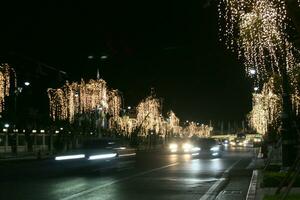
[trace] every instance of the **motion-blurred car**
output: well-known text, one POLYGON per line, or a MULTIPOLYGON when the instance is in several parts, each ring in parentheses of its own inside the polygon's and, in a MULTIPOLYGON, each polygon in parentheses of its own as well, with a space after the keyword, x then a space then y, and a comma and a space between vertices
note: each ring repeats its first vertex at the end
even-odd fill
POLYGON ((172 139, 169 143, 168 147, 168 151, 172 153, 191 153, 199 151, 200 150, 196 147, 194 147, 194 145, 192 141, 187 139, 177 138, 176 139, 172 139))
POLYGON ((210 138, 199 138, 193 147, 199 149, 198 155, 201 156, 217 157, 221 157, 223 154, 223 146, 221 143, 214 139, 210 138))
POLYGON ((58 155, 55 158, 56 161, 64 162, 70 161, 74 161, 84 163, 88 163, 101 161, 114 161, 122 157, 133 156, 135 156, 135 149, 132 149, 125 146, 121 144, 118 140, 106 139, 95 139, 91 140, 88 140, 84 142, 83 143, 79 148, 65 152, 65 153, 58 155))

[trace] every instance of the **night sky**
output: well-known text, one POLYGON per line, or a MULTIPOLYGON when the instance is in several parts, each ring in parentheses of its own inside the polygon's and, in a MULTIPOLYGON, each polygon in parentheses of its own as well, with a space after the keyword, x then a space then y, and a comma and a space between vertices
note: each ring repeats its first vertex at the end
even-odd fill
POLYGON ((1 53, 4 54, 10 51, 33 58, 67 72, 71 80, 78 80, 82 77, 87 79, 96 77, 97 68, 99 68, 101 77, 107 81, 109 87, 121 90, 124 94, 126 105, 135 106, 139 101, 150 93, 150 88, 154 87, 158 96, 164 98, 164 110, 173 109, 180 118, 199 121, 230 119, 235 120, 242 119, 249 111, 251 107, 251 83, 245 76, 242 65, 238 61, 235 55, 226 49, 218 39, 218 17, 215 2, 209 3, 203 0, 150 2, 142 1, 129 3, 129 1, 104 3, 104 1, 80 1, 76 3, 70 1, 53 1, 30 4, 26 1, 14 2, 9 5, 1 6, 1 53), (98 58, 102 55, 108 55, 108 59, 104 60, 98 58), (93 55, 95 59, 89 60, 88 55, 93 55))

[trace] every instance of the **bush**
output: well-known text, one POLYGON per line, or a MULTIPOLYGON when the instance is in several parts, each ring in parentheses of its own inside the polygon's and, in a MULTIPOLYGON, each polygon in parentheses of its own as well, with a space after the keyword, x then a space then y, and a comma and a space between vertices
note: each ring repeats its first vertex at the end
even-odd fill
MULTIPOLYGON (((270 172, 268 171, 263 174, 263 179, 261 185, 261 187, 278 187, 283 179, 284 179, 287 173, 285 172, 270 172)), ((299 175, 293 185, 293 187, 300 187, 300 177, 299 175)))

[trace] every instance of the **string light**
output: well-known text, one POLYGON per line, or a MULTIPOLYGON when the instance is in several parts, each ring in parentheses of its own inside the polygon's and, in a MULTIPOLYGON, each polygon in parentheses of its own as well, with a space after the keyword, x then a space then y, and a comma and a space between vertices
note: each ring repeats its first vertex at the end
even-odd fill
POLYGON ((13 86, 16 92, 16 90, 17 82, 15 70, 7 64, 3 64, 1 65, 0 66, 0 114, 5 108, 5 97, 10 96, 10 91, 13 86), (11 83, 14 83, 14 85, 11 85, 11 83))
MULTIPOLYGON (((121 116, 122 99, 119 90, 108 90, 105 80, 100 79, 87 81, 86 83, 83 79, 80 83, 75 82, 73 83, 66 82, 65 85, 60 88, 54 89, 48 89, 48 94, 50 102, 50 115, 54 121, 57 120, 67 120, 72 123, 82 116, 82 114, 89 115, 89 119, 93 118, 90 114, 98 113, 96 120, 104 121, 104 118, 108 118, 108 128, 126 136, 130 136, 135 131, 137 127, 141 125, 140 136, 146 136, 152 133, 160 134, 164 136, 167 134, 176 134, 181 133, 183 129, 180 125, 180 120, 173 111, 169 111, 166 121, 161 112, 161 101, 153 95, 151 95, 139 103, 136 109, 136 118, 133 118, 126 115, 121 116)), ((198 136, 208 136, 213 128, 203 125, 199 126, 195 124, 190 124, 189 128, 186 128, 187 136, 197 135, 198 136)))
POLYGON ((220 21, 220 32, 224 37, 225 43, 229 49, 236 50, 239 58, 243 59, 247 74, 253 76, 253 70, 255 70, 255 77, 257 81, 266 80, 274 73, 280 74, 280 70, 279 67, 285 67, 287 72, 291 72, 296 66, 297 61, 294 55, 299 53, 289 41, 286 33, 285 33, 288 26, 288 21, 285 1, 281 0, 221 0, 218 8, 220 21), (221 23, 223 20, 225 24, 221 23))
POLYGON ((75 119, 75 116, 79 114, 92 113, 106 114, 107 113, 111 114, 114 117, 119 115, 121 108, 121 98, 117 90, 108 91, 105 80, 100 79, 95 80, 89 80, 87 83, 83 80, 79 83, 76 82, 72 83, 67 82, 62 88, 54 89, 48 89, 48 94, 50 102, 50 115, 53 120, 68 120, 72 123, 75 119))
POLYGON ((142 136, 146 136, 150 131, 155 131, 153 132, 158 133, 162 126, 162 121, 163 121, 161 116, 160 109, 161 107, 159 99, 152 97, 154 96, 149 96, 144 100, 139 103, 137 107, 137 122, 142 125, 141 134, 142 136))
POLYGON ((264 84, 263 88, 261 92, 262 93, 257 93, 253 94, 253 105, 252 110, 249 115, 248 117, 250 126, 259 133, 262 134, 266 134, 268 130, 270 125, 278 125, 280 121, 280 114, 282 111, 282 101, 280 97, 276 93, 275 95, 274 79, 270 78, 268 82, 264 84))
POLYGON ((213 128, 207 125, 201 124, 203 125, 197 125, 197 123, 193 122, 189 122, 187 126, 185 128, 184 126, 183 132, 186 137, 198 136, 199 137, 206 137, 210 136, 211 132, 213 129, 213 128))

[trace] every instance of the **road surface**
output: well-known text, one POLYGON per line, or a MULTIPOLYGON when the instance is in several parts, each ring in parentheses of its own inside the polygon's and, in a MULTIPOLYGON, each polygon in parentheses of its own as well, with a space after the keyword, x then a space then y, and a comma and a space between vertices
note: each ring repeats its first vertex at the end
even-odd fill
POLYGON ((74 170, 78 166, 74 165, 69 168, 63 165, 59 165, 52 160, 36 161, 26 161, 0 162, 0 199, 15 199, 20 200, 25 199, 36 200, 82 200, 94 199, 107 200, 176 200, 196 200, 219 199, 241 200, 246 198, 248 188, 252 173, 252 171, 249 167, 254 155, 253 149, 227 150, 222 158, 194 158, 189 155, 176 155, 164 154, 160 152, 138 152, 135 158, 127 159, 121 162, 116 163, 106 163, 105 167, 100 166, 96 166, 74 170), (112 164, 116 167, 112 169, 106 168, 112 164))

